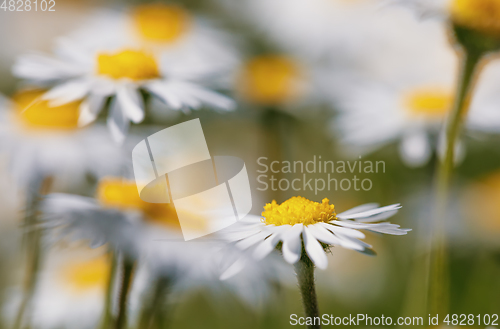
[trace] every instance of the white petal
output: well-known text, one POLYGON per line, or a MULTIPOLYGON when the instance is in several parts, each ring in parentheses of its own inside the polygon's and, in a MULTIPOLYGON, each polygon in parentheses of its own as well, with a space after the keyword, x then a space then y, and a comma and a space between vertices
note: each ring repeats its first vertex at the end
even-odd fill
POLYGON ((400 229, 399 225, 388 223, 379 223, 375 224, 363 223, 342 221, 338 221, 334 224, 358 229, 363 229, 375 232, 394 235, 406 235, 412 229, 400 229))
POLYGON ((316 240, 309 230, 307 226, 304 226, 304 232, 303 237, 304 241, 305 249, 308 255, 311 260, 318 268, 322 269, 326 269, 328 265, 328 262, 326 254, 323 248, 320 243, 316 240))
POLYGON ((348 216, 343 216, 337 215, 337 218, 342 219, 362 219, 371 217, 386 212, 396 210, 401 208, 401 204, 394 204, 392 205, 391 205, 366 211, 358 213, 352 214, 346 215, 348 216))
POLYGON ((253 256, 258 260, 260 260, 264 258, 268 255, 274 250, 280 239, 280 235, 279 233, 275 233, 259 244, 254 251, 253 256))
POLYGON ((320 225, 315 224, 313 225, 309 225, 308 227, 311 234, 318 240, 324 243, 331 245, 341 245, 341 243, 340 239, 336 237, 333 233, 320 225))
POLYGON ((118 87, 117 94, 117 100, 125 116, 135 123, 140 123, 144 118, 144 105, 142 99, 142 97, 139 92, 135 87, 127 85, 122 85, 118 87))
POLYGON ((80 106, 79 110, 80 110, 78 122, 78 126, 82 127, 94 121, 103 107, 106 99, 106 97, 101 95, 95 95, 91 94, 84 100, 80 106))
POLYGON ((125 117, 121 109, 117 105, 116 97, 112 102, 110 108, 110 112, 108 116, 107 123, 108 127, 110 130, 113 138, 116 142, 121 143, 124 141, 127 134, 130 123, 129 119, 125 117))
POLYGON ((154 81, 144 86, 144 87, 162 100, 171 108, 175 110, 181 109, 183 105, 181 99, 175 94, 175 90, 172 89, 168 83, 164 83, 159 81, 154 81))
POLYGON ((290 228, 282 234, 282 238, 283 242, 282 251, 284 259, 289 263, 292 264, 296 263, 300 258, 301 253, 302 249, 302 245, 301 234, 303 230, 303 224, 296 224, 290 228))
POLYGON ((49 105, 55 107, 84 98, 90 90, 90 81, 82 79, 80 80, 72 80, 65 83, 59 85, 51 89, 42 96, 42 100, 51 100, 49 105))
POLYGON ((243 259, 240 258, 235 261, 228 269, 223 272, 219 278, 222 281, 226 280, 232 277, 242 271, 243 268, 245 267, 246 263, 243 259))
POLYGON ((345 217, 345 216, 353 214, 362 212, 376 208, 380 206, 378 203, 367 203, 369 204, 364 204, 350 209, 341 213, 337 214, 337 217, 345 217))
POLYGON ((272 234, 271 233, 266 231, 262 231, 258 233, 240 241, 236 244, 237 247, 243 250, 247 249, 259 242, 263 241, 266 237, 267 237, 272 234))
MULTIPOLYGON (((342 227, 337 226, 325 223, 324 227, 336 234, 338 233, 347 236, 358 239, 364 239, 365 235, 361 232, 355 229, 342 227)), ((335 221, 331 223, 335 225, 335 221)))
POLYGON ((429 138, 426 132, 422 131, 420 131, 409 134, 403 138, 399 146, 400 154, 402 159, 404 163, 410 167, 419 167, 427 164, 431 157, 432 153, 429 138))

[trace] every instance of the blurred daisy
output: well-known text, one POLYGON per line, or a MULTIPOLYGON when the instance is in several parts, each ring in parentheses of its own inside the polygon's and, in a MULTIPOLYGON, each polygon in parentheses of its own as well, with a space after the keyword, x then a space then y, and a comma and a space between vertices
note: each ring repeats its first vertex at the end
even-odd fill
POLYGON ((95 248, 107 243, 119 251, 126 252, 135 258, 141 251, 141 245, 145 230, 145 224, 158 224, 162 227, 180 229, 175 211, 170 204, 155 204, 142 201, 138 194, 135 182, 115 177, 108 177, 100 180, 98 185, 95 199, 76 195, 64 194, 51 194, 45 200, 43 210, 47 226, 62 230, 52 237, 58 239, 62 237, 71 240, 87 240, 91 247, 95 248))
POLYGON ((121 158, 120 152, 108 137, 105 130, 98 126, 87 129, 78 129, 78 114, 81 103, 77 101, 57 106, 53 106, 39 98, 46 91, 37 89, 28 89, 16 93, 13 97, 13 102, 4 100, 0 110, 0 135, 2 139, 0 150, 9 156, 11 174, 22 189, 47 177, 53 177, 56 183, 74 183, 83 178, 85 174, 101 175, 112 172, 119 166, 118 162, 121 158))
MULTIPOLYGON (((373 151, 384 145, 395 142, 399 143, 399 152, 404 163, 413 167, 425 165, 436 151, 440 156, 443 152, 444 140, 440 134, 443 123, 452 109, 458 73, 458 58, 453 48, 449 45, 446 27, 438 22, 432 21, 420 22, 407 11, 397 8, 387 8, 379 14, 384 19, 390 23, 378 31, 382 35, 380 47, 367 56, 357 77, 336 90, 330 92, 332 101, 339 114, 331 123, 332 131, 341 138, 341 142, 349 148, 352 153, 373 151)), ((467 125, 470 129, 487 132, 499 132, 497 121, 498 83, 500 76, 498 65, 494 62, 484 69, 484 73, 477 82, 476 91, 470 102, 467 125)), ((460 141, 457 145, 456 161, 465 155, 460 141)))
MULTIPOLYGON (((183 47, 172 55, 165 47, 154 47, 147 43, 130 37, 126 27, 112 19, 104 27, 101 19, 96 25, 90 24, 87 32, 83 30, 63 40, 57 48, 55 58, 37 54, 21 56, 13 68, 14 74, 33 83, 53 85, 52 89, 42 96, 41 100, 49 100, 51 105, 60 105, 80 100, 78 126, 85 125, 95 120, 109 98, 111 102, 108 118, 108 126, 115 140, 121 142, 125 139, 130 123, 141 123, 146 115, 142 91, 157 97, 174 109, 196 109, 207 106, 223 110, 232 110, 235 106, 233 100, 193 82, 208 76, 207 67, 218 68, 214 63, 205 63, 197 58, 191 59, 190 52, 209 54, 209 50, 192 46, 183 47), (123 28, 122 36, 116 34, 116 27, 123 28)), ((127 20, 132 18, 137 31, 143 38, 157 40, 164 38, 166 43, 181 37, 185 29, 184 14, 179 9, 157 8, 138 8, 134 15, 121 17, 127 20), (171 21, 179 20, 174 27, 163 28, 160 23, 164 19, 171 21)), ((188 38, 187 43, 197 45, 197 40, 205 38, 196 34, 194 38, 188 38)), ((220 61, 222 56, 211 54, 220 61)), ((202 45, 211 43, 203 41, 202 45)))
MULTIPOLYGON (((88 329, 97 327, 102 313, 106 286, 109 279, 111 266, 109 257, 101 250, 91 250, 75 247, 64 250, 54 250, 47 255, 47 260, 40 274, 39 284, 32 303, 31 321, 41 328, 70 328, 88 329)), ((5 310, 8 318, 14 313, 8 310, 14 305, 8 305, 5 310)), ((14 295, 13 300, 19 298, 14 295)))
POLYGON ((339 214, 334 212, 334 205, 330 205, 328 199, 323 199, 321 203, 314 202, 301 197, 294 197, 279 205, 274 201, 263 208, 262 217, 254 217, 246 219, 237 227, 226 233, 229 241, 235 241, 238 248, 245 249, 255 247, 253 253, 257 259, 262 259, 271 253, 279 243, 284 258, 289 264, 294 264, 299 261, 304 250, 308 258, 320 269, 326 269, 328 263, 325 249, 331 246, 339 246, 368 254, 374 254, 371 246, 359 240, 366 236, 359 230, 395 235, 406 235, 409 229, 402 229, 397 225, 382 221, 394 215, 401 206, 397 204, 379 208, 377 204, 368 204, 360 206, 339 214))
POLYGON ((236 81, 236 89, 240 97, 246 102, 266 106, 288 106, 304 100, 310 90, 308 85, 310 76, 307 76, 307 68, 297 59, 286 55, 276 54, 268 54, 254 57, 249 59, 240 69, 236 81))

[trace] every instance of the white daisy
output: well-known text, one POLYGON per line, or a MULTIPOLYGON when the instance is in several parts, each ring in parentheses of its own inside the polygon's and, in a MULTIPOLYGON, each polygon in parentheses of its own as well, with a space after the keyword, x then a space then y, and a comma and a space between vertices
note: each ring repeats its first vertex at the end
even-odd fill
MULTIPOLYGON (((130 122, 139 123, 143 121, 145 116, 144 109, 145 105, 141 91, 149 93, 161 99, 173 109, 197 109, 205 105, 216 109, 231 110, 235 107, 234 102, 227 97, 212 91, 194 82, 194 78, 204 78, 207 74, 208 64, 199 58, 192 59, 190 52, 211 53, 203 48, 199 49, 193 46, 182 48, 177 52, 164 51, 164 47, 156 47, 144 42, 135 42, 127 32, 119 38, 112 20, 105 26, 98 24, 89 28, 87 35, 98 36, 94 43, 88 42, 91 38, 75 36, 63 40, 56 49, 56 57, 34 54, 21 56, 13 68, 14 74, 31 82, 54 86, 41 99, 50 101, 52 105, 59 105, 82 99, 78 123, 81 127, 95 120, 110 96, 111 100, 108 118, 108 126, 115 140, 121 143, 125 138, 130 122)), ((138 13, 139 28, 154 34, 161 30, 154 28, 158 22, 158 18, 152 23, 138 13)), ((198 39, 204 36, 198 36, 186 42, 195 46, 198 39)), ((221 61, 221 56, 215 51, 213 57, 221 61)), ((124 28, 122 23, 117 25, 124 28)))
MULTIPOLYGON (((105 289, 109 279, 111 266, 109 257, 104 250, 90 250, 86 248, 77 248, 73 247, 69 249, 55 249, 48 253, 42 270, 39 275, 39 283, 31 304, 30 321, 39 328, 67 328, 90 329, 98 326, 104 306, 105 289)), ((20 299, 17 289, 13 289, 10 303, 4 308, 5 316, 10 322, 15 314, 16 300, 20 299)))
POLYGON ((365 236, 360 230, 396 235, 405 235, 410 229, 402 229, 397 225, 382 221, 394 215, 401 206, 397 204, 379 208, 377 204, 368 204, 360 206, 339 214, 334 212, 334 205, 330 205, 328 199, 323 199, 322 203, 313 202, 301 197, 294 197, 279 205, 275 201, 265 206, 261 217, 251 217, 243 220, 239 226, 226 234, 227 240, 236 242, 236 246, 242 249, 254 247, 253 254, 258 259, 262 259, 271 253, 281 241, 280 248, 284 258, 288 263, 293 264, 297 263, 303 253, 303 248, 311 261, 320 269, 325 269, 328 264, 325 248, 332 246, 338 246, 373 255, 372 246, 361 241, 365 236))
POLYGON ((2 140, 0 147, 0 152, 5 153, 10 164, 9 168, 14 181, 14 185, 22 189, 30 188, 30 184, 43 180, 48 177, 52 177, 59 188, 77 183, 84 178, 85 174, 101 175, 107 173, 111 173, 119 167, 122 156, 120 151, 109 137, 104 127, 97 125, 93 127, 84 129, 78 129, 77 125, 80 102, 73 102, 58 106, 50 106, 47 101, 42 101, 38 99, 45 91, 34 89, 28 89, 15 94, 12 102, 5 100, 0 106, 0 136, 2 140))
MULTIPOLYGON (((352 153, 372 151, 390 143, 398 143, 401 157, 404 163, 413 167, 424 165, 428 162, 434 152, 442 155, 444 140, 440 134, 445 119, 452 109, 458 74, 458 56, 448 41, 448 35, 446 26, 435 21, 420 22, 407 11, 396 7, 379 12, 380 17, 389 22, 382 28, 378 26, 380 46, 370 51, 356 77, 336 90, 330 92, 332 102, 339 113, 331 122, 332 131, 340 137, 342 143, 350 149, 352 153)), ((499 128, 497 112, 499 71, 494 61, 484 69, 484 73, 478 80, 474 96, 471 101, 467 125, 471 130, 487 132, 497 132, 499 128)), ((457 145, 457 162, 465 155, 460 141, 457 145)))

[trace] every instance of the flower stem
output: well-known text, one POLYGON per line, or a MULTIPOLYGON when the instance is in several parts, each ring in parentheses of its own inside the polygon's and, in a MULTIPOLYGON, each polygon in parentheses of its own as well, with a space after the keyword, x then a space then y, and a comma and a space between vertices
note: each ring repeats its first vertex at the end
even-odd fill
POLYGON ((477 69, 483 54, 481 51, 465 50, 459 79, 459 83, 452 111, 448 119, 446 126, 446 146, 444 157, 438 166, 435 189, 436 202, 434 210, 435 214, 434 218, 431 243, 429 251, 429 270, 428 298, 429 311, 434 314, 441 313, 446 313, 448 306, 447 258, 445 229, 444 227, 451 177, 453 170, 455 158, 455 147, 468 109, 473 88, 473 83, 477 73, 477 69))
POLYGON ((166 277, 160 277, 157 281, 153 288, 153 292, 151 296, 145 301, 143 310, 142 310, 138 325, 138 329, 146 329, 155 328, 154 324, 156 321, 156 327, 161 328, 166 328, 166 318, 165 313, 169 313, 166 309, 166 298, 168 294, 170 286, 170 279, 166 277))
POLYGON ((314 276, 314 265, 307 255, 303 251, 301 258, 295 265, 295 269, 302 298, 303 304, 304 309, 306 317, 311 318, 311 324, 306 327, 312 329, 317 329, 321 328, 320 322, 320 318, 316 294, 314 276))
POLYGON ((117 275, 118 259, 116 252, 110 249, 111 262, 111 266, 108 280, 107 285, 105 298, 105 302, 102 321, 100 327, 102 329, 109 329, 112 318, 112 312, 113 292, 116 280, 117 275))
POLYGON ((122 269, 122 277, 119 297, 118 304, 118 314, 115 323, 115 329, 125 329, 127 326, 127 307, 128 299, 131 286, 133 279, 133 275, 135 264, 136 263, 127 256, 125 254, 123 258, 122 269))
POLYGON ((20 306, 17 312, 13 328, 18 329, 22 327, 28 328, 30 324, 23 324, 24 320, 37 286, 38 275, 42 257, 41 249, 42 237, 42 229, 38 225, 39 209, 41 198, 48 193, 52 184, 52 177, 48 176, 39 183, 37 190, 38 190, 28 202, 29 206, 24 221, 24 227, 27 231, 24 236, 23 241, 27 254, 26 275, 23 290, 23 295, 20 306))

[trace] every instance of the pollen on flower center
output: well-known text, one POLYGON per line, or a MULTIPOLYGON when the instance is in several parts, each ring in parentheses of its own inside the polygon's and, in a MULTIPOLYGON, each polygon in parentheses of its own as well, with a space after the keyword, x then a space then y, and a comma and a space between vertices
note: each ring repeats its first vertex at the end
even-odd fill
POLYGON ((77 262, 71 262, 62 267, 62 271, 63 279, 66 284, 77 292, 84 292, 93 289, 104 289, 110 274, 110 266, 108 256, 102 256, 97 258, 85 261, 77 262))
POLYGON ((489 34, 500 34, 500 0, 453 0, 450 7, 453 22, 456 24, 480 31, 489 34))
POLYGON ((149 4, 147 5, 138 6, 134 11, 133 16, 136 27, 142 38, 149 41, 170 43, 179 39, 186 31, 189 27, 190 19, 189 15, 185 10, 180 7, 175 5, 155 4, 149 4))
POLYGON ((406 108, 408 108, 412 115, 421 116, 431 118, 442 118, 451 110, 452 102, 452 95, 445 91, 437 89, 425 88, 413 90, 404 95, 404 104, 406 108))
POLYGON ((124 50, 113 54, 103 53, 98 55, 97 62, 97 73, 115 79, 120 79, 143 80, 152 79, 160 77, 160 73, 156 59, 150 54, 142 51, 134 50, 124 50))
POLYGON ((174 207, 170 204, 149 203, 142 200, 139 195, 135 181, 112 177, 108 177, 101 180, 98 185, 97 190, 97 199, 103 206, 125 210, 134 210, 142 212, 145 216, 146 220, 171 227, 180 228, 179 226, 177 214, 174 207))
POLYGON ((301 71, 298 64, 291 59, 284 56, 274 55, 266 55, 254 58, 247 63, 240 74, 239 87, 240 92, 245 99, 254 103, 271 104, 281 103, 288 100, 292 97, 296 96, 299 91, 297 87, 297 80, 300 80, 301 71))
POLYGON ((40 100, 40 98, 46 91, 38 89, 32 89, 30 90, 20 91, 13 96, 13 99, 16 106, 16 111, 22 123, 29 127, 36 128, 65 129, 74 129, 78 128, 79 109, 81 101, 72 102, 59 106, 49 106, 49 102, 44 100, 40 100))
POLYGON ((336 214, 334 209, 334 205, 330 205, 327 198, 323 199, 321 203, 315 202, 302 197, 293 197, 279 205, 274 200, 270 203, 266 204, 262 213, 264 223, 268 225, 293 225, 301 223, 305 225, 314 224, 318 222, 329 222, 336 219, 336 214))

